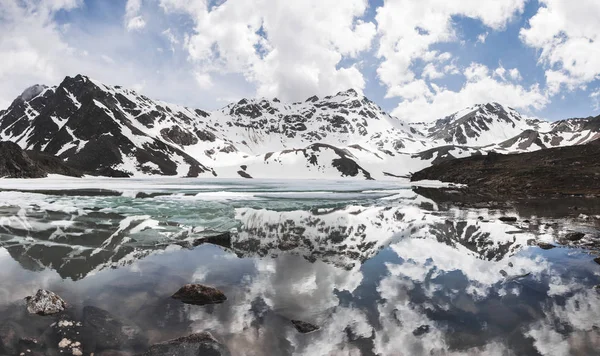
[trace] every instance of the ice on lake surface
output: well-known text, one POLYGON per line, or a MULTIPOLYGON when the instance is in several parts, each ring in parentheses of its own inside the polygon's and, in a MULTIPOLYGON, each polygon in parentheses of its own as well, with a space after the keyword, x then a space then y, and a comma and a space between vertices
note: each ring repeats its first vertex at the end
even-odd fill
POLYGON ((597 354, 600 344, 600 293, 594 287, 600 283, 600 265, 594 262, 600 241, 600 217, 578 209, 572 202, 547 201, 538 205, 504 210, 465 208, 440 202, 405 183, 397 182, 168 179, 57 179, 0 181, 0 332, 19 336, 11 342, 0 338, 0 354, 19 350, 18 337, 35 337, 44 353, 57 353, 62 336, 54 323, 66 318, 82 325, 77 336, 86 354, 122 349, 133 354, 143 352, 149 345, 207 330, 234 355, 536 355, 597 354), (28 315, 22 298, 35 293, 40 287, 56 292, 70 304, 66 315, 44 317, 28 315), (221 289, 228 298, 223 304, 203 306, 186 305, 169 297, 186 283, 200 283, 221 289), (91 306, 107 311, 128 333, 109 342, 101 338, 83 309, 91 306), (318 331, 301 335, 290 322, 296 319, 320 326, 318 331), (566 234, 576 231, 586 233, 582 241, 565 241, 566 234), (537 246, 540 241, 558 246, 547 251, 537 246), (517 216, 517 222, 501 222, 502 216, 517 216), (135 330, 136 343, 126 338, 135 330))

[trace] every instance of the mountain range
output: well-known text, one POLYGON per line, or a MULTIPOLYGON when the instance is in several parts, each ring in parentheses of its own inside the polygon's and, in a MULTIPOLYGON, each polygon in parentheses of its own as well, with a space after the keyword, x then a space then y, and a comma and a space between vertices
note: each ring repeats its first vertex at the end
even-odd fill
POLYGON ((83 75, 65 78, 58 86, 35 85, 27 89, 5 110, 0 111, 0 140, 16 143, 23 150, 57 156, 72 169, 86 174, 121 177, 155 175, 195 177, 254 178, 332 178, 381 179, 387 177, 406 177, 433 164, 454 158, 485 154, 492 151, 500 153, 519 153, 548 148, 585 144, 600 137, 600 116, 551 122, 525 117, 515 110, 497 103, 479 104, 427 123, 413 123, 391 116, 370 100, 352 89, 321 98, 314 96, 302 102, 284 103, 277 99, 244 99, 214 111, 194 109, 154 100, 123 87, 106 85, 83 75))

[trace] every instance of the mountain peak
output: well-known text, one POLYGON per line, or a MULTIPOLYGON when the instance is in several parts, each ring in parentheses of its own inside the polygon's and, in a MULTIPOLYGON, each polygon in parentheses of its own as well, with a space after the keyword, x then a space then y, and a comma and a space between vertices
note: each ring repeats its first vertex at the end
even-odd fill
POLYGON ((359 96, 357 91, 355 89, 351 88, 344 91, 341 91, 336 94, 336 96, 344 96, 353 97, 357 97, 359 96))

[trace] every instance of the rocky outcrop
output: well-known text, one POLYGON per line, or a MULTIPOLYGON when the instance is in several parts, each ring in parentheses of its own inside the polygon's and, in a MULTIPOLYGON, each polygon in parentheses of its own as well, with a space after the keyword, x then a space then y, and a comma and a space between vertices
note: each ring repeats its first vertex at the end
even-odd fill
POLYGON ((58 158, 54 156, 38 152, 22 150, 17 144, 10 142, 0 142, 0 177, 9 178, 40 178, 45 177, 49 174, 58 174, 72 176, 82 176, 81 172, 68 166, 58 158))
POLYGON ((594 141, 588 144, 582 145, 549 149, 528 153, 505 155, 493 153, 483 156, 475 156, 442 162, 415 173, 411 176, 411 181, 432 180, 464 184, 468 186, 467 190, 478 194, 486 193, 502 199, 509 198, 519 199, 535 196, 568 195, 600 195, 600 141, 594 141))

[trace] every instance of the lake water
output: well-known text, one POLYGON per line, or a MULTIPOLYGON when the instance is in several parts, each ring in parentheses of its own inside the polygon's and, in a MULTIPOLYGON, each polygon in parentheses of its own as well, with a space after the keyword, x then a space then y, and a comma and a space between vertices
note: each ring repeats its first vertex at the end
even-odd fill
POLYGON ((83 321, 83 308, 93 306, 109 312, 119 324, 137 332, 140 342, 106 345, 80 329, 84 354, 108 355, 117 348, 132 354, 143 352, 148 345, 207 330, 234 355, 598 355, 600 348, 600 292, 594 287, 600 283, 600 266, 593 261, 600 238, 600 212, 550 200, 524 209, 461 208, 437 202, 417 193, 405 182, 207 180, 194 179, 116 180, 100 179, 66 180, 50 179, 33 181, 0 180, 0 195, 0 333, 17 330, 19 335, 38 339, 40 352, 60 354, 55 333, 57 317, 28 316, 23 299, 41 287, 55 292, 68 301, 68 316, 76 323, 83 321), (187 305, 169 297, 186 283, 200 283, 221 289, 228 298, 223 304, 204 306, 187 305), (584 240, 547 250, 538 247, 539 242, 555 244, 571 231, 586 233, 584 240), (300 320, 320 326, 321 330, 303 335, 294 328, 290 320, 300 320), (221 239, 201 244, 203 237, 221 235, 221 239), (502 222, 504 216, 518 217, 516 222, 502 222))

